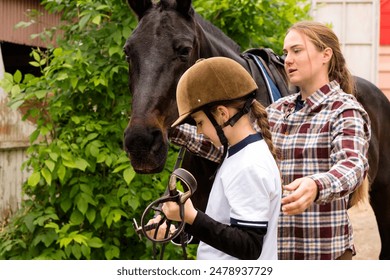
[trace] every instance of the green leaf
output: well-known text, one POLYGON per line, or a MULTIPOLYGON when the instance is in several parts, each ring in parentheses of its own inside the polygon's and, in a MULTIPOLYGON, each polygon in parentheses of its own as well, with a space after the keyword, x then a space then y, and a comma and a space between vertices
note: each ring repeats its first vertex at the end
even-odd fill
POLYGON ((35 91, 34 94, 38 99, 41 99, 45 97, 47 93, 47 91, 45 90, 37 90, 39 91, 35 91))
POLYGON ((83 215, 85 215, 87 211, 88 207, 88 202, 83 199, 82 195, 80 195, 77 200, 77 204, 76 202, 77 207, 83 215))
POLYGON ((98 147, 95 145, 90 145, 90 149, 89 150, 92 156, 96 158, 98 157, 100 152, 99 147, 98 147))
POLYGON ((104 220, 106 218, 110 210, 110 207, 106 205, 106 206, 103 207, 101 211, 101 216, 104 220))
POLYGON ((58 224, 52 222, 47 224, 46 223, 45 228, 51 228, 56 230, 57 232, 59 229, 59 228, 58 224))
POLYGON ((59 82, 60 81, 64 80, 68 78, 68 74, 64 72, 60 72, 56 78, 59 82))
POLYGON ((68 198, 66 200, 65 198, 62 202, 61 200, 60 206, 61 208, 65 213, 71 208, 72 204, 72 200, 68 198))
POLYGON ((129 165, 127 164, 123 164, 115 168, 115 169, 111 172, 116 173, 125 169, 129 167, 129 165))
POLYGON ((66 174, 66 168, 62 165, 61 164, 58 168, 57 173, 58 177, 63 184, 66 174))
POLYGON ((73 238, 67 237, 63 238, 61 238, 59 244, 60 242, 60 248, 67 247, 73 240, 73 238))
POLYGON ((106 154, 100 153, 99 153, 96 159, 96 160, 97 163, 101 163, 105 161, 107 156, 106 154))
POLYGON ((35 187, 39 182, 41 178, 40 172, 35 172, 33 173, 32 173, 28 179, 28 185, 32 187, 35 187))
POLYGON ((55 162, 57 162, 59 155, 56 153, 51 152, 50 154, 49 152, 49 157, 55 162))
POLYGON ((21 93, 21 90, 19 85, 17 84, 13 86, 11 90, 11 96, 14 97, 15 97, 21 93))
POLYGON ((115 258, 119 258, 120 254, 120 251, 118 247, 112 245, 108 247, 105 251, 105 257, 109 260, 111 260, 115 258))
POLYGON ((91 16, 91 14, 88 14, 84 16, 80 19, 79 24, 80 29, 83 29, 89 20, 91 16))
POLYGON ((18 70, 17 69, 13 76, 13 81, 14 79, 15 83, 20 83, 22 79, 22 73, 18 70))
POLYGON ((81 246, 81 251, 84 257, 87 257, 85 258, 90 259, 91 251, 90 247, 86 246, 83 243, 81 246))
POLYGON ((101 239, 97 237, 94 237, 88 240, 87 241, 88 246, 94 248, 99 248, 103 247, 103 243, 101 239))
POLYGON ((88 220, 91 224, 95 221, 96 215, 96 210, 92 208, 88 208, 86 215, 86 216, 88 220))
POLYGON ((52 177, 51 173, 47 168, 43 168, 41 171, 42 176, 44 177, 48 185, 51 185, 52 177))
POLYGON ((101 21, 101 15, 99 14, 100 15, 96 15, 92 20, 93 23, 97 25, 100 25, 101 21))
POLYGON ((46 232, 42 239, 43 242, 46 247, 49 247, 57 238, 58 237, 56 233, 54 233, 56 232, 52 230, 47 232, 46 232))
POLYGON ((90 166, 88 162, 85 160, 81 158, 78 158, 75 163, 76 168, 81 169, 79 170, 85 171, 85 169, 89 166, 90 166))
POLYGON ((72 247, 72 253, 76 258, 78 260, 80 259, 82 254, 81 253, 81 248, 79 244, 74 244, 72 247))
POLYGON ((153 196, 151 192, 152 191, 143 191, 141 195, 142 199, 145 201, 149 201, 151 200, 153 196))
POLYGON ((41 58, 38 52, 34 50, 33 49, 32 53, 34 60, 38 62, 42 59, 41 58))
POLYGON ((55 162, 54 162, 51 160, 47 160, 46 159, 45 164, 48 168, 50 171, 50 172, 54 172, 53 171, 55 167, 55 162))
POLYGON ((63 163, 63 165, 70 168, 76 168, 76 163, 73 161, 65 160, 64 158, 63 163))
POLYGON ((79 117, 75 116, 72 116, 71 119, 75 124, 80 124, 80 122, 81 122, 79 117))
POLYGON ((89 140, 90 141, 98 137, 100 135, 97 133, 90 133, 89 135, 88 133, 87 140, 89 140))
POLYGON ((36 129, 38 130, 36 130, 32 133, 31 133, 29 141, 31 142, 29 143, 32 143, 38 138, 40 134, 40 130, 36 129))
POLYGON ((74 241, 80 244, 84 244, 87 245, 87 238, 85 236, 80 234, 76 234, 73 238, 74 241))
POLYGON ((28 230, 29 230, 32 234, 35 228, 34 221, 35 218, 33 214, 31 212, 30 214, 26 215, 24 219, 24 222, 28 230))
POLYGON ((123 176, 127 185, 129 186, 131 182, 134 178, 136 174, 133 168, 132 167, 128 167, 130 168, 125 169, 123 173, 123 176))
POLYGON ((73 224, 77 225, 81 224, 84 220, 84 218, 83 214, 79 211, 78 210, 74 210, 71 215, 70 219, 73 224))
POLYGON ((30 63, 29 61, 29 64, 35 67, 40 67, 40 63, 39 63, 35 61, 31 61, 30 63))

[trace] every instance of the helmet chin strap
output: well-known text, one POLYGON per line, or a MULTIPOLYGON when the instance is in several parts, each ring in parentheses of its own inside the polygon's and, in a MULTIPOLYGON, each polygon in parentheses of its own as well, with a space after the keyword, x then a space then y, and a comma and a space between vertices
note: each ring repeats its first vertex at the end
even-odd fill
POLYGON ((233 127, 234 125, 241 117, 249 112, 253 101, 253 98, 248 98, 250 99, 247 99, 242 109, 233 116, 227 121, 223 124, 222 123, 222 128, 223 128, 229 125, 233 127))
MULTIPOLYGON (((204 112, 211 122, 215 128, 218 136, 222 145, 223 145, 223 152, 222 159, 218 166, 217 171, 222 164, 226 156, 228 149, 228 140, 225 135, 223 131, 223 128, 229 125, 233 127, 234 125, 241 117, 249 112, 254 98, 248 98, 245 103, 242 109, 233 116, 231 118, 221 125, 219 125, 212 114, 208 108, 203 109, 204 112)), ((214 175, 209 178, 213 180, 216 174, 216 172, 214 175)))

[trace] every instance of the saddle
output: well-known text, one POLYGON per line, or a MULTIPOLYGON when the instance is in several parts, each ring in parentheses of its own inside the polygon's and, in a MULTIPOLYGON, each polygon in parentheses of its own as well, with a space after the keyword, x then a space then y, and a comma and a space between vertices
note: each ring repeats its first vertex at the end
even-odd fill
POLYGON ((287 76, 284 69, 284 62, 283 58, 275 54, 273 50, 269 48, 253 48, 245 51, 242 56, 247 59, 253 59, 252 56, 256 56, 257 60, 259 60, 274 84, 278 89, 280 93, 281 97, 283 97, 295 92, 293 89, 290 90, 287 80, 287 76))

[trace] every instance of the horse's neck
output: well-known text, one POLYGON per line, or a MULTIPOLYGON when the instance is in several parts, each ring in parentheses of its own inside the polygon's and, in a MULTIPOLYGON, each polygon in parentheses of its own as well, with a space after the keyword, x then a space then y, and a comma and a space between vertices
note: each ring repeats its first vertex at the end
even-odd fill
POLYGON ((216 27, 210 23, 206 21, 197 14, 197 30, 200 50, 199 51, 200 58, 206 58, 218 56, 228 57, 237 61, 243 60, 240 56, 240 47, 220 30, 216 27))

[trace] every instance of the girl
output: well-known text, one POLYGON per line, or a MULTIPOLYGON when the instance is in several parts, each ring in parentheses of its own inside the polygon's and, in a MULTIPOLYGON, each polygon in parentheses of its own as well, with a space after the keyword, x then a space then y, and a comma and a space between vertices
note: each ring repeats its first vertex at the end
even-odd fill
MULTIPOLYGON (((216 174, 205 213, 194 208, 190 200, 186 201, 184 218, 187 232, 200 240, 197 255, 197 259, 277 259, 277 221, 280 210, 281 190, 280 174, 275 160, 276 156, 264 107, 254 99, 254 91, 258 88, 249 73, 238 63, 222 56, 199 61, 185 72, 178 83, 177 92, 177 101, 180 118, 172 125, 176 126, 191 118, 195 121, 198 133, 210 140, 217 147, 224 147, 224 159, 216 174), (262 133, 255 132, 252 124, 255 119, 262 133)), ((177 203, 168 202, 163 205, 162 209, 167 218, 173 220, 180 220, 177 203)))

